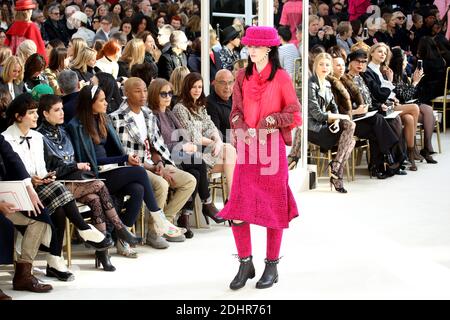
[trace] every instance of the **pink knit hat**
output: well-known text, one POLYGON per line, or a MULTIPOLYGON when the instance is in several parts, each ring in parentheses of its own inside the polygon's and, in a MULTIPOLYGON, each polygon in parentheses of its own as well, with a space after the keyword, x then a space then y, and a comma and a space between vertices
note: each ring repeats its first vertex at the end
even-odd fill
POLYGON ((245 35, 241 41, 244 45, 251 46, 262 46, 269 47, 278 46, 281 44, 279 39, 278 34, 276 29, 272 27, 262 26, 255 27, 249 27, 246 31, 245 35))

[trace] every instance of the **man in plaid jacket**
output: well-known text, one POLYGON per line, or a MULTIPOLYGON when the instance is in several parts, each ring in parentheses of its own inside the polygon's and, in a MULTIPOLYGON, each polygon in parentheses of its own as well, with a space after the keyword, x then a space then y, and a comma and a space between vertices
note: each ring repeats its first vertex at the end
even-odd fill
MULTIPOLYGON (((125 152, 138 155, 146 170, 153 188, 156 199, 159 207, 163 209, 169 221, 173 223, 176 215, 192 195, 196 185, 196 179, 190 174, 175 167, 167 147, 159 131, 155 117, 146 105, 147 97, 147 86, 140 78, 132 77, 125 82, 125 92, 126 98, 119 109, 109 115, 122 143, 125 152), (169 190, 173 191, 169 197, 169 190)), ((149 219, 146 243, 156 248, 167 248, 168 243, 156 235, 153 226, 153 221, 149 219)), ((166 240, 172 242, 180 242, 186 239, 184 235, 173 237, 164 234, 166 240)))

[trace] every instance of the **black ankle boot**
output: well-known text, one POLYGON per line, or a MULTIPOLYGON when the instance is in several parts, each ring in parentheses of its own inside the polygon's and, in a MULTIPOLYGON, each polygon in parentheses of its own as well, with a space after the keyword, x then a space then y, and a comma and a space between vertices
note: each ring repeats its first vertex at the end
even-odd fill
POLYGON ((142 242, 142 238, 141 237, 137 237, 130 232, 127 228, 126 225, 119 230, 116 229, 116 233, 117 237, 132 245, 140 244, 142 242))
POLYGON ((240 264, 240 266, 237 274, 233 280, 230 284, 230 289, 235 290, 237 290, 245 286, 246 283, 248 279, 253 279, 255 276, 255 269, 252 260, 252 256, 250 256, 246 258, 239 258, 240 264))
POLYGON ((273 284, 278 282, 278 278, 277 265, 279 261, 279 259, 275 260, 271 260, 265 259, 265 265, 266 263, 265 269, 262 276, 259 280, 256 285, 256 288, 261 289, 263 289, 268 288, 273 286, 273 284))
POLYGON ((104 250, 102 251, 96 251, 95 254, 96 255, 95 262, 95 268, 99 268, 100 264, 101 266, 102 264, 104 271, 109 271, 111 272, 116 270, 116 268, 111 264, 110 257, 108 253, 108 250, 104 250))
POLYGON ((67 282, 72 281, 75 279, 73 274, 68 271, 66 272, 59 271, 56 269, 52 267, 50 267, 47 263, 46 272, 46 276, 48 277, 52 277, 56 278, 60 281, 62 281, 67 282))

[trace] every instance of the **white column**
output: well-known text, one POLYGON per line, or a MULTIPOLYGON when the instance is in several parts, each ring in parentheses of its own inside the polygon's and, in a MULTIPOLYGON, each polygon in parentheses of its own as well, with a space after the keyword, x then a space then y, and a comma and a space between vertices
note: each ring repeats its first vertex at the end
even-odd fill
POLYGON ((308 87, 309 89, 308 80, 308 76, 309 64, 308 66, 309 46, 309 2, 303 0, 302 19, 302 84, 302 121, 303 119, 302 128, 301 151, 301 168, 306 170, 307 166, 308 137, 308 87))
POLYGON ((210 58, 209 54, 210 46, 209 31, 210 17, 209 19, 210 11, 210 0, 201 0, 201 71, 204 83, 204 92, 206 96, 209 95, 210 89, 210 58))
POLYGON ((252 7, 252 0, 245 0, 245 25, 252 25, 253 14, 252 7))
POLYGON ((274 13, 273 0, 258 0, 258 24, 261 26, 273 26, 274 22, 274 13))

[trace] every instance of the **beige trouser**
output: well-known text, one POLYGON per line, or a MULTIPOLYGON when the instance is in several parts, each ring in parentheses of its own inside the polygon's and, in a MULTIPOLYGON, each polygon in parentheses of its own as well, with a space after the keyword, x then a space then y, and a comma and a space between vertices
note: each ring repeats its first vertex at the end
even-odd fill
POLYGON ((19 262, 33 263, 33 261, 37 254, 40 246, 46 236, 48 240, 51 235, 51 229, 49 225, 43 222, 37 221, 32 219, 25 216, 19 212, 14 212, 14 213, 5 215, 14 225, 27 226, 25 233, 23 237, 21 249, 21 253, 17 260, 19 262))
MULTIPOLYGON (((148 170, 147 171, 153 190, 153 192, 159 208, 162 208, 168 220, 173 224, 176 215, 189 199, 193 192, 197 183, 195 177, 192 175, 171 165, 167 165, 165 166, 173 171, 172 176, 174 181, 174 185, 170 185, 164 178, 155 174, 148 170), (169 189, 173 191, 169 199, 169 189)), ((149 230, 153 230, 153 219, 149 218, 148 221, 148 226, 149 230)))

